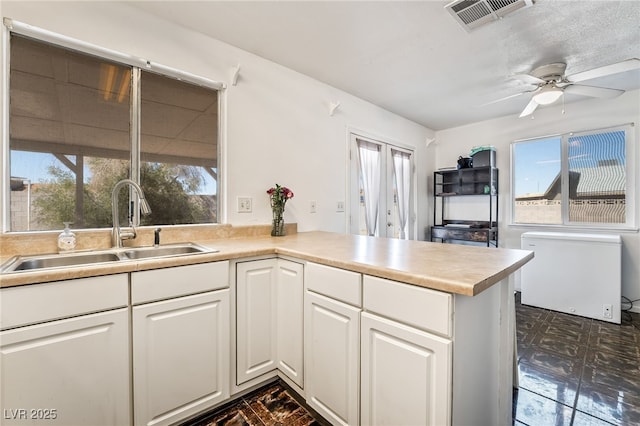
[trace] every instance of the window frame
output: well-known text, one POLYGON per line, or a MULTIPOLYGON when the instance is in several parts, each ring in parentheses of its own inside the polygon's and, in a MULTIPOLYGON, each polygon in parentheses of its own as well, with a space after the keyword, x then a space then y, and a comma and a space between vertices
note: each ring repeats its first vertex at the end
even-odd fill
POLYGON ((636 149, 637 137, 635 130, 635 122, 579 131, 573 131, 530 138, 515 140, 510 145, 510 226, 540 228, 549 228, 618 231, 638 231, 638 203, 640 199, 637 193, 638 189, 638 155, 640 150, 636 149), (624 131, 625 137, 625 223, 575 222, 569 221, 569 139, 577 136, 611 132, 624 131), (516 198, 515 187, 516 173, 515 166, 516 146, 520 143, 530 143, 559 137, 561 155, 560 159, 561 197, 561 223, 546 224, 542 223, 515 222, 516 206, 516 198))
MULTIPOLYGON (((2 39, 3 46, 1 64, 4 75, 0 84, 2 88, 2 118, 0 140, 1 146, 0 166, 4 183, 10 181, 10 107, 9 103, 11 38, 12 34, 33 39, 38 42, 45 43, 117 63, 131 68, 132 74, 131 106, 130 111, 130 179, 140 184, 141 153, 140 116, 141 112, 140 93, 140 76, 142 70, 217 91, 218 102, 217 141, 217 152, 216 167, 218 171, 217 190, 217 222, 206 224, 184 224, 184 226, 212 225, 225 222, 226 214, 223 191, 226 172, 220 168, 227 164, 222 157, 225 151, 223 137, 226 133, 224 127, 226 88, 225 83, 204 77, 127 54, 106 48, 7 18, 3 18, 2 39)), ((2 208, 1 233, 28 232, 35 233, 58 232, 56 231, 11 231, 10 204, 10 191, 2 187, 0 202, 2 208)), ((135 203, 136 216, 135 221, 139 223, 138 197, 130 190, 131 202, 135 203)))

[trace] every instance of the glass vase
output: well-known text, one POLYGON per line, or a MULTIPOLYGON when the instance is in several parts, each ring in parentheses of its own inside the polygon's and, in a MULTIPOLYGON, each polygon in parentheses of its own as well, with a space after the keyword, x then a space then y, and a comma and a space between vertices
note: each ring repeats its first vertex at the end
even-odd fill
POLYGON ((277 209, 273 209, 273 218, 272 225, 271 236, 284 236, 285 232, 283 214, 283 210, 277 209))

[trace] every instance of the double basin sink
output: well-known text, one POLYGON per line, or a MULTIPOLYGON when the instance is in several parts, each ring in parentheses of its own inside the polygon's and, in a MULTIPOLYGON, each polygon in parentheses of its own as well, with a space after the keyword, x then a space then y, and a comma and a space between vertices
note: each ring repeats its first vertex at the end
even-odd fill
POLYGON ((114 249, 99 251, 80 252, 67 254, 55 254, 28 256, 15 256, 0 267, 0 273, 4 274, 8 273, 34 271, 46 269, 69 267, 80 267, 98 264, 136 260, 154 259, 179 256, 213 253, 219 251, 191 243, 181 243, 156 246, 134 248, 114 249))

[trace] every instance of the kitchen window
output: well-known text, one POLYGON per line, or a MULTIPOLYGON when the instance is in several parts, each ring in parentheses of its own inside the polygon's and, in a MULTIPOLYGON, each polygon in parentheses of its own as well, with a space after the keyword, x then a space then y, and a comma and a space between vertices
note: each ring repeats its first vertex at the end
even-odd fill
MULTIPOLYGON (((103 228, 112 226, 111 193, 116 182, 127 177, 140 183, 152 211, 151 215, 139 217, 141 225, 164 225, 214 223, 218 221, 218 158, 220 85, 209 86, 162 73, 149 64, 130 65, 110 58, 43 41, 11 32, 10 37, 9 84, 9 132, 8 143, 10 184, 5 187, 9 192, 5 229, 12 231, 39 231, 62 229, 62 222, 74 222, 73 228, 103 228)), ((127 208, 138 201, 133 193, 121 191, 119 198, 120 223, 126 223, 126 217, 138 209, 127 208)))
POLYGON ((635 224, 636 183, 634 165, 635 158, 633 125, 626 125, 611 128, 519 141, 512 144, 512 224, 559 225, 592 228, 633 228, 635 224))

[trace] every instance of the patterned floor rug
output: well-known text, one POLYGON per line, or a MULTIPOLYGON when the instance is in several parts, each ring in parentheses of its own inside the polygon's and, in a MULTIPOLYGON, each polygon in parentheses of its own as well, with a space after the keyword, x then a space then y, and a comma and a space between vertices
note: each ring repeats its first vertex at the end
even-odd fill
POLYGON ((183 426, 322 426, 327 424, 323 421, 315 419, 312 414, 295 399, 282 383, 278 381, 259 389, 229 405, 184 424, 183 426))

